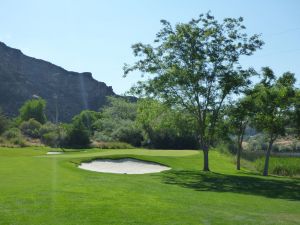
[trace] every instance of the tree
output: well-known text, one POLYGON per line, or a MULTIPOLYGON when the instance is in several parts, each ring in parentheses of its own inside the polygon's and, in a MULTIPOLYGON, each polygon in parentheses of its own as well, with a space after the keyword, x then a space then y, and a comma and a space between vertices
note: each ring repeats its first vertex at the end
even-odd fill
POLYGON ((229 108, 228 112, 228 116, 230 128, 233 133, 236 137, 237 150, 236 155, 236 166, 237 170, 240 170, 240 163, 241 153, 243 149, 242 143, 243 143, 245 131, 254 113, 253 108, 253 100, 250 96, 246 96, 241 99, 240 99, 233 105, 229 108))
POLYGON ((167 20, 161 20, 163 27, 157 34, 153 45, 139 43, 132 45, 134 56, 140 58, 132 66, 125 64, 124 69, 124 77, 134 70, 138 70, 145 74, 149 74, 149 79, 145 81, 140 81, 132 89, 133 93, 139 95, 143 95, 161 100, 174 107, 184 109, 196 118, 199 133, 199 142, 204 154, 204 171, 209 171, 208 156, 209 149, 214 143, 213 139, 216 126, 218 122, 220 110, 226 100, 229 96, 240 92, 241 88, 250 83, 249 78, 254 73, 254 69, 249 69, 243 70, 239 64, 239 60, 240 56, 249 56, 263 45, 263 42, 259 39, 259 35, 254 35, 250 37, 244 32, 245 28, 242 24, 243 18, 226 18, 220 23, 208 13, 205 15, 200 15, 197 19, 193 19, 187 23, 182 23, 178 24, 173 28, 167 20))
POLYGON ((36 99, 33 99, 26 101, 19 111, 19 117, 21 121, 20 122, 24 121, 28 121, 30 119, 34 119, 40 123, 43 124, 47 121, 45 113, 46 103, 46 102, 44 99, 40 98, 36 99))
POLYGON ((296 92, 295 97, 293 102, 294 104, 294 109, 293 118, 294 124, 293 122, 292 126, 294 129, 295 133, 299 138, 300 136, 300 89, 297 89, 296 92))
POLYGON ((90 136, 89 132, 84 125, 82 121, 78 121, 74 120, 68 130, 67 135, 67 146, 70 147, 79 148, 88 147, 90 143, 90 136))
POLYGON ((295 96, 295 92, 294 85, 296 81, 293 73, 287 72, 277 79, 276 78, 273 72, 270 68, 266 67, 263 70, 263 79, 260 83, 255 86, 253 91, 252 96, 254 100, 256 113, 253 119, 253 123, 256 129, 265 133, 268 137, 268 145, 266 153, 263 175, 267 177, 268 173, 269 161, 270 155, 274 141, 280 136, 284 136, 287 128, 291 122, 293 106, 293 100, 295 96))
POLYGON ((101 118, 101 113, 99 112, 87 110, 82 110, 81 113, 73 117, 75 118, 72 119, 74 124, 75 120, 78 123, 82 123, 86 130, 88 130, 91 134, 95 129, 95 128, 94 124, 97 120, 101 118))

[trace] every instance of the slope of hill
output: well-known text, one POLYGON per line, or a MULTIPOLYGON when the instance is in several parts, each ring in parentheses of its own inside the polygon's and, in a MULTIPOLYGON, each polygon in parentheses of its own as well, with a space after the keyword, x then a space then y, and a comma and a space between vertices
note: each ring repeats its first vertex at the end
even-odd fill
POLYGON ((111 87, 106 85, 104 82, 99 82, 93 78, 91 73, 88 72, 80 73, 69 71, 43 60, 37 59, 24 55, 20 50, 8 47, 4 43, 0 42, 0 108, 9 116, 17 116, 19 107, 26 101, 34 96, 39 96, 43 98, 47 101, 47 108, 46 113, 49 120, 69 121, 75 115, 85 109, 97 110, 104 105, 106 96, 115 95, 111 87))

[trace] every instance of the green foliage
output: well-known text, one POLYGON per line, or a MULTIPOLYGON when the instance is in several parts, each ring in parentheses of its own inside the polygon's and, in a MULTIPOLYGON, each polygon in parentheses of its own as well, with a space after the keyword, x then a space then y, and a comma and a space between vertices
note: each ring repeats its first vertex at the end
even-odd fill
POLYGON ((112 97, 108 97, 109 104, 102 111, 102 117, 94 122, 94 126, 97 131, 94 134, 94 139, 101 142, 105 141, 112 142, 114 141, 125 142, 135 146, 141 146, 142 137, 142 132, 135 122, 137 114, 137 107, 136 103, 130 102, 123 98, 112 97))
POLYGON ((47 121, 45 113, 46 102, 44 99, 40 98, 38 99, 33 99, 26 101, 19 111, 20 114, 19 115, 20 122, 25 121, 27 121, 31 119, 34 119, 40 123, 43 124, 47 121))
POLYGON ((194 118, 187 113, 183 113, 174 109, 170 109, 168 106, 164 105, 157 101, 148 99, 138 101, 138 109, 137 122, 139 126, 143 129, 144 133, 144 145, 154 148, 167 149, 194 149, 198 147, 198 143, 197 139, 195 122, 194 118))
POLYGON ((72 120, 73 122, 78 123, 82 123, 86 130, 87 130, 91 133, 93 133, 95 129, 95 125, 94 124, 97 120, 101 119, 101 113, 93 111, 88 110, 84 110, 79 114, 75 116, 72 120))
POLYGON ((208 13, 205 15, 201 14, 197 19, 193 19, 187 23, 179 23, 174 27, 166 20, 161 21, 163 27, 157 34, 153 45, 138 43, 132 46, 134 56, 140 58, 132 66, 128 65, 124 65, 124 76, 133 71, 137 70, 144 74, 149 74, 149 79, 143 82, 139 82, 132 90, 134 94, 156 98, 162 100, 175 107, 183 108, 193 116, 197 122, 199 141, 205 155, 205 161, 204 170, 209 170, 208 165, 208 149, 213 145, 215 134, 215 129, 218 123, 220 110, 228 97, 239 92, 251 82, 249 78, 256 73, 251 69, 242 69, 239 63, 239 57, 252 55, 258 49, 260 49, 263 44, 258 35, 254 35, 249 38, 245 32, 245 26, 242 24, 243 18, 226 18, 221 22, 217 21, 213 16, 208 13))
POLYGON ((7 144, 7 146, 17 146, 24 147, 26 146, 26 142, 23 137, 21 132, 20 129, 14 127, 7 130, 2 134, 2 138, 4 138, 5 139, 1 141, 7 144))
POLYGON ((89 132, 85 126, 82 121, 78 121, 74 120, 67 131, 66 143, 67 147, 79 148, 88 147, 90 143, 90 136, 89 132))
POLYGON ((6 131, 2 134, 3 137, 9 140, 14 138, 18 138, 22 137, 22 135, 20 129, 13 127, 15 128, 12 128, 6 131))
POLYGON ((44 144, 49 146, 52 147, 61 147, 66 146, 67 132, 65 127, 61 125, 57 125, 50 122, 47 122, 41 126, 40 131, 41 140, 44 144))
POLYGON ((32 138, 39 138, 40 136, 40 129, 42 125, 37 121, 34 119, 30 119, 27 121, 23 121, 20 125, 20 129, 24 135, 26 135, 32 138))
POLYGON ((9 120, 2 112, 1 107, 0 110, 0 134, 1 134, 8 129, 10 125, 10 121, 9 120))
POLYGON ((251 92, 253 98, 255 109, 255 114, 253 118, 253 123, 256 129, 263 132, 267 135, 269 140, 268 142, 265 163, 263 175, 268 175, 269 160, 270 154, 274 141, 280 136, 284 136, 286 133, 286 129, 291 122, 293 115, 293 101, 295 97, 295 90, 294 85, 296 81, 293 73, 287 72, 277 79, 275 77, 272 70, 269 68, 263 68, 263 77, 269 79, 264 79, 258 84, 254 88, 251 92))
MULTIPOLYGON (((272 157, 272 160, 271 158, 270 163, 269 170, 271 174, 283 176, 300 176, 300 158, 280 157, 272 157)), ((258 170, 262 172, 264 167, 264 162, 262 158, 259 159, 255 161, 256 167, 258 170)))
POLYGON ((97 141, 98 142, 112 142, 114 139, 108 135, 107 136, 104 132, 98 131, 96 131, 93 136, 93 140, 97 141))
MULTIPOLYGON (((255 128, 266 133, 270 138, 275 140, 279 136, 285 135, 287 126, 291 123, 291 112, 293 101, 295 94, 294 86, 295 80, 294 75, 287 72, 277 79, 273 78, 265 84, 264 80, 260 83, 255 86, 252 92, 253 99, 255 104, 255 110, 256 112, 253 119, 253 123, 255 128)), ((265 77, 267 73, 274 73, 268 68, 263 68, 263 73, 265 77)))
POLYGON ((102 110, 103 117, 106 118, 110 118, 118 120, 129 120, 134 121, 136 117, 136 115, 137 105, 134 103, 127 100, 123 98, 109 96, 107 99, 109 104, 102 110))
POLYGON ((123 142, 111 142, 107 141, 105 142, 95 142, 90 145, 93 147, 103 149, 132 149, 135 148, 131 145, 127 143, 123 142))
POLYGON ((114 130, 111 134, 111 135, 115 140, 119 140, 119 141, 128 143, 134 146, 139 147, 141 144, 142 139, 143 141, 142 130, 138 127, 137 127, 135 123, 129 120, 124 120, 117 129, 114 130))

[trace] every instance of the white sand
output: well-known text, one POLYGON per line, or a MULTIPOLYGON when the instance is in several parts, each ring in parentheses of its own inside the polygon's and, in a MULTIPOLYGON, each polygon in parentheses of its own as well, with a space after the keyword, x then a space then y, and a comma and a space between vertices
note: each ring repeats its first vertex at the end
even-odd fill
POLYGON ((171 168, 154 163, 138 160, 127 158, 123 159, 115 159, 117 160, 103 159, 95 160, 91 162, 83 163, 79 166, 79 168, 92 171, 109 173, 128 174, 139 174, 152 173, 159 172, 171 169, 171 168))
POLYGON ((52 155, 59 154, 63 154, 63 152, 59 152, 51 151, 46 153, 48 154, 46 155, 52 155))

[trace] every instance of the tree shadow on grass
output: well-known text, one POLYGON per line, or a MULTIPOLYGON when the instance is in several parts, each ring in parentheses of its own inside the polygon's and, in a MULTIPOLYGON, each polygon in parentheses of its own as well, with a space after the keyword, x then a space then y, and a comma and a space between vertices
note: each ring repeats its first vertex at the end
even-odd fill
POLYGON ((174 170, 164 173, 163 178, 162 177, 164 183, 178 185, 187 188, 193 189, 197 191, 227 192, 239 193, 243 194, 256 195, 272 198, 276 198, 294 200, 300 200, 300 179, 288 179, 257 177, 246 175, 229 175, 210 172, 194 171, 187 171, 189 170, 179 171, 174 170))

